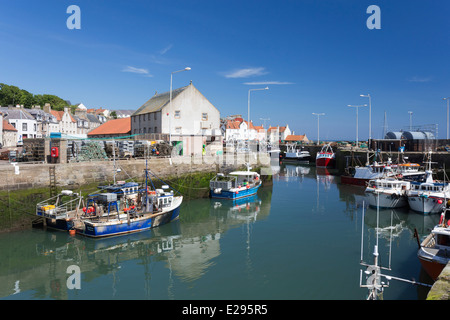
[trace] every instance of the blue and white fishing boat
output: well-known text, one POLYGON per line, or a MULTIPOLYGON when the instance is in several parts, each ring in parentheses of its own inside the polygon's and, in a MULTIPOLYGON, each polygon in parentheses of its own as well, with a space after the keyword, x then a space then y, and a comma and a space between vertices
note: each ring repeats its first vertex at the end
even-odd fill
POLYGON ((247 171, 238 171, 230 172, 227 176, 222 173, 217 174, 214 178, 210 180, 210 193, 212 198, 227 199, 234 200, 255 195, 262 183, 260 177, 260 175, 256 172, 250 171, 251 167, 248 167, 247 171))
POLYGON ((81 195, 70 190, 62 190, 59 194, 41 202, 36 205, 36 215, 43 218, 43 223, 45 227, 60 230, 67 231, 73 228, 76 220, 84 214, 82 207, 84 203, 84 199, 81 195))
MULTIPOLYGON (((101 193, 88 198, 87 205, 90 214, 81 219, 82 225, 77 228, 77 233, 90 237, 103 237, 114 236, 143 231, 168 223, 179 218, 180 208, 183 198, 182 196, 175 196, 173 190, 167 191, 170 187, 164 184, 161 189, 157 189, 150 191, 148 187, 140 191, 136 200, 119 201, 116 193, 101 193)), ((146 170, 146 180, 148 177, 148 170, 146 170)))

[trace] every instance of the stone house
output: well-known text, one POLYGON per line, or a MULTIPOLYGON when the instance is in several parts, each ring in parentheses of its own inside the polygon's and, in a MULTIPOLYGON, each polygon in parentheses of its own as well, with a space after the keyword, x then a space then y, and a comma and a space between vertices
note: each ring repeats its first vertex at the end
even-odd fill
POLYGON ((215 148, 222 148, 222 138, 220 130, 220 111, 191 83, 187 86, 172 90, 172 103, 170 103, 170 91, 160 94, 156 94, 131 115, 131 133, 141 138, 154 139, 161 139, 169 141, 179 149, 178 154, 191 155, 201 155, 207 153, 215 153, 219 151, 215 148))

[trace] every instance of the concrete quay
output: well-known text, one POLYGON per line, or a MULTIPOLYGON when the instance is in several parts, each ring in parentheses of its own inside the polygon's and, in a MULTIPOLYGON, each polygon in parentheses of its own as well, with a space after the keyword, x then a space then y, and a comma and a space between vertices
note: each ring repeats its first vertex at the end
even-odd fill
POLYGON ((450 261, 443 270, 436 281, 433 285, 429 292, 427 296, 427 300, 450 300, 450 261))

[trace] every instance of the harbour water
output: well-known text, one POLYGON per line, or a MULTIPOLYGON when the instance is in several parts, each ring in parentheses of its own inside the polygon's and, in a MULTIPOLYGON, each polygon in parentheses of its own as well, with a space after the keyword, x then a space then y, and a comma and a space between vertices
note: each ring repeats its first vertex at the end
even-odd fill
MULTIPOLYGON (((126 236, 103 239, 91 239, 50 230, 34 229, 0 235, 0 300, 32 299, 60 299, 64 300, 115 299, 187 300, 210 299, 257 300, 261 299, 280 300, 365 300, 368 290, 360 287, 361 255, 361 235, 363 230, 363 261, 373 263, 372 251, 376 243, 377 211, 366 207, 364 223, 362 219, 364 200, 363 188, 340 185, 339 177, 330 172, 318 172, 313 165, 283 165, 274 167, 273 185, 261 187, 257 197, 236 203, 211 199, 199 199, 184 202, 181 209, 180 220, 148 231, 126 236), (72 276, 73 266, 78 267, 80 279, 78 288, 68 285, 72 276)), ((379 261, 381 266, 390 268, 382 273, 410 280, 432 283, 421 267, 417 257, 417 240, 413 237, 415 228, 423 238, 440 218, 436 215, 424 215, 405 209, 379 211, 379 261)), ((426 298, 427 288, 391 279, 382 297, 387 300, 420 300, 426 298)))

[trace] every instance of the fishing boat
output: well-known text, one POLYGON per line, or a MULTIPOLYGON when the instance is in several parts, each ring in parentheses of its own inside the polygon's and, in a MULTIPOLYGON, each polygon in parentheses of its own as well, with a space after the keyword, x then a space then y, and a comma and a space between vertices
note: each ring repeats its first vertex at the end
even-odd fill
POLYGON ((74 227, 74 221, 75 221, 84 214, 82 207, 84 203, 84 200, 80 193, 75 193, 71 190, 62 190, 59 194, 36 204, 36 215, 43 218, 43 223, 45 227, 59 230, 68 231, 74 227))
POLYGON ((396 175, 396 174, 392 169, 390 165, 381 165, 374 163, 375 164, 359 167, 349 168, 347 173, 341 176, 341 183, 346 184, 358 186, 362 186, 366 187, 370 180, 379 179, 385 177, 392 177, 396 175))
POLYGON ((304 150, 296 148, 296 146, 292 144, 288 145, 287 144, 287 149, 285 153, 280 154, 280 158, 284 161, 301 162, 309 162, 311 157, 309 151, 304 150))
POLYGON ((365 192, 366 197, 370 206, 375 207, 379 206, 381 208, 396 208, 403 207, 408 205, 407 194, 407 190, 409 190, 411 182, 407 181, 400 180, 393 178, 383 178, 379 179, 370 180, 365 192))
POLYGON ((330 144, 327 144, 322 147, 322 149, 317 153, 316 158, 316 167, 326 167, 330 168, 334 167, 335 163, 335 154, 330 144))
MULTIPOLYGON (((86 215, 81 220, 81 225, 76 228, 77 233, 90 237, 103 237, 114 236, 143 231, 168 223, 179 218, 180 208, 183 198, 181 195, 175 197, 174 190, 168 191, 169 185, 164 185, 160 188, 152 190, 148 188, 141 189, 135 202, 133 199, 127 199, 123 202, 118 201, 117 194, 113 193, 102 193, 90 196, 87 201, 87 210, 86 215)), ((150 172, 145 169, 147 178, 150 172)))
MULTIPOLYGON (((432 279, 436 280, 444 268, 450 261, 450 218, 449 220, 447 210, 444 210, 441 215, 439 224, 435 226, 429 235, 420 243, 418 252, 417 254, 420 262, 423 268, 432 279)), ((416 229, 415 236, 418 237, 416 229)))
POLYGON ((226 199, 234 200, 255 195, 262 184, 259 173, 249 170, 252 168, 248 167, 246 171, 235 171, 225 175, 222 173, 218 173, 214 178, 210 180, 210 192, 211 198, 226 199))
POLYGON ((426 173, 424 170, 420 170, 421 166, 419 164, 415 163, 399 163, 401 164, 394 165, 392 166, 398 177, 404 180, 413 180, 418 181, 425 178, 426 173))
POLYGON ((445 199, 450 199, 450 187, 448 183, 434 180, 433 179, 431 170, 427 170, 427 174, 425 182, 411 182, 411 189, 407 192, 408 204, 412 210, 426 214, 442 212, 445 206, 445 199))

